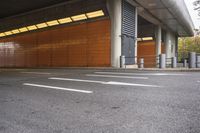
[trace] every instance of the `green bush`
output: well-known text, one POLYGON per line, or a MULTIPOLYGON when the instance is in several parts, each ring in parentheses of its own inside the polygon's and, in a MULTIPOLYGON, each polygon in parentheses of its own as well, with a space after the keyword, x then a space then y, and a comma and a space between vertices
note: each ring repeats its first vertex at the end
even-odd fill
POLYGON ((188 58, 188 54, 189 52, 193 52, 200 53, 200 36, 195 36, 197 37, 189 37, 179 38, 179 42, 178 53, 178 59, 180 63, 181 61, 182 63, 183 59, 188 58))

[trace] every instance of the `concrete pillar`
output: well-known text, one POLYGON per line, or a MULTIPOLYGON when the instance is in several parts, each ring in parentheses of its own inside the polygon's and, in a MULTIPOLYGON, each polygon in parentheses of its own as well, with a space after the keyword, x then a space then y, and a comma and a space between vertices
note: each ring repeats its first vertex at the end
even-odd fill
POLYGON ((137 39, 138 35, 138 10, 136 6, 135 13, 135 40, 136 38, 135 45, 135 64, 137 64, 138 60, 137 62, 138 50, 138 43, 137 39))
POLYGON ((175 34, 169 31, 166 31, 165 38, 165 50, 166 58, 169 58, 167 59, 174 57, 176 57, 176 39, 177 39, 175 34))
POLYGON ((161 54, 161 50, 162 36, 162 31, 161 26, 157 26, 155 33, 156 39, 155 37, 156 41, 156 64, 159 64, 159 55, 161 54))
POLYGON ((122 50, 121 49, 121 33, 122 17, 122 0, 107 0, 107 7, 110 15, 111 21, 111 66, 114 67, 115 67, 119 68, 120 66, 120 58, 122 50))
POLYGON ((168 30, 165 35, 165 50, 166 58, 171 58, 171 42, 172 44, 171 40, 170 33, 168 30))
POLYGON ((157 26, 155 36, 156 34, 156 54, 158 57, 161 53, 161 49, 162 37, 162 31, 161 26, 157 26))

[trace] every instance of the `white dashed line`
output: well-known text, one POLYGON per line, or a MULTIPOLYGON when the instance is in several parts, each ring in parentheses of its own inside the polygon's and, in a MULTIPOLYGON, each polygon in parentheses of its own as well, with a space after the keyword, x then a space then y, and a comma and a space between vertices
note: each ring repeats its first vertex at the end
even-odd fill
POLYGON ((93 77, 101 77, 114 78, 120 78, 133 79, 150 79, 147 77, 137 77, 127 76, 123 76, 109 75, 100 75, 90 74, 86 74, 86 76, 93 77))
POLYGON ((186 74, 179 74, 165 73, 124 73, 110 72, 94 72, 97 74, 106 74, 121 75, 135 75, 150 76, 183 76, 186 74))
POLYGON ((33 74, 46 75, 50 75, 52 73, 48 73, 38 72, 22 72, 20 73, 29 74, 33 74))
POLYGON ((25 83, 22 85, 27 86, 38 87, 42 88, 46 88, 60 90, 64 90, 74 92, 87 93, 87 94, 94 93, 92 91, 82 90, 67 88, 59 87, 51 86, 43 85, 35 84, 25 83))
POLYGON ((197 83, 200 83, 200 81, 197 81, 197 83))
POLYGON ((98 81, 88 80, 74 79, 65 78, 61 78, 51 77, 53 78, 48 78, 54 80, 68 81, 81 82, 94 83, 98 83, 103 84, 106 82, 102 81, 98 81))
POLYGON ((116 85, 129 86, 133 86, 146 87, 162 87, 160 86, 152 85, 138 84, 127 83, 121 82, 115 82, 111 81, 104 84, 112 85, 116 85))
POLYGON ((48 79, 56 80, 67 81, 82 82, 93 83, 97 83, 107 85, 117 85, 128 86, 132 86, 147 87, 160 87, 162 86, 152 85, 138 84, 131 83, 117 82, 111 81, 107 82, 101 81, 87 80, 76 79, 62 78, 57 78, 53 77, 48 79))

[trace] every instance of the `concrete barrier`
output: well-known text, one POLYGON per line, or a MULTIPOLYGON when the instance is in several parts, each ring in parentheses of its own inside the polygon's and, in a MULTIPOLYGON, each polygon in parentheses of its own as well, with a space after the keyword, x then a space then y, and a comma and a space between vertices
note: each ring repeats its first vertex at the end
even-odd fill
POLYGON ((164 54, 160 54, 159 59, 159 68, 161 69, 165 69, 166 67, 166 55, 164 54))
POLYGON ((189 55, 189 68, 196 68, 196 53, 194 52, 190 52, 189 55))

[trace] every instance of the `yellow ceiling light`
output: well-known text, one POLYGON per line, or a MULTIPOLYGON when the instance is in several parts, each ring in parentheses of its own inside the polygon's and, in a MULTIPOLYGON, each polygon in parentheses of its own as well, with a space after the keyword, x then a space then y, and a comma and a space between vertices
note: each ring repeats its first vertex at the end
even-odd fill
POLYGON ((37 27, 37 28, 41 29, 39 28, 44 28, 48 26, 46 23, 41 23, 36 25, 37 27))
POLYGON ((13 34, 17 34, 21 32, 17 29, 13 30, 12 31, 13 34))
POLYGON ((137 41, 142 41, 142 38, 137 38, 137 41))
POLYGON ((35 30, 38 28, 34 25, 30 26, 29 26, 26 28, 30 31, 35 30))
POLYGON ((60 24, 63 24, 72 22, 71 18, 69 17, 67 18, 60 19, 58 20, 60 24))
POLYGON ((141 39, 144 41, 150 41, 154 39, 151 37, 145 37, 141 39))
POLYGON ((54 21, 45 22, 49 25, 47 26, 52 26, 59 25, 59 24, 57 20, 52 20, 54 21))
POLYGON ((4 33, 0 33, 0 37, 4 37, 6 35, 4 33))
POLYGON ((6 36, 14 34, 10 31, 6 31, 8 32, 4 32, 4 33, 6 36))
POLYGON ((75 21, 86 20, 87 18, 85 14, 83 14, 74 16, 71 17, 73 21, 75 21))
POLYGON ((21 32, 27 32, 29 30, 25 27, 21 28, 18 30, 21 32))
POLYGON ((86 14, 88 18, 92 18, 104 16, 104 12, 101 10, 92 12, 86 14))

